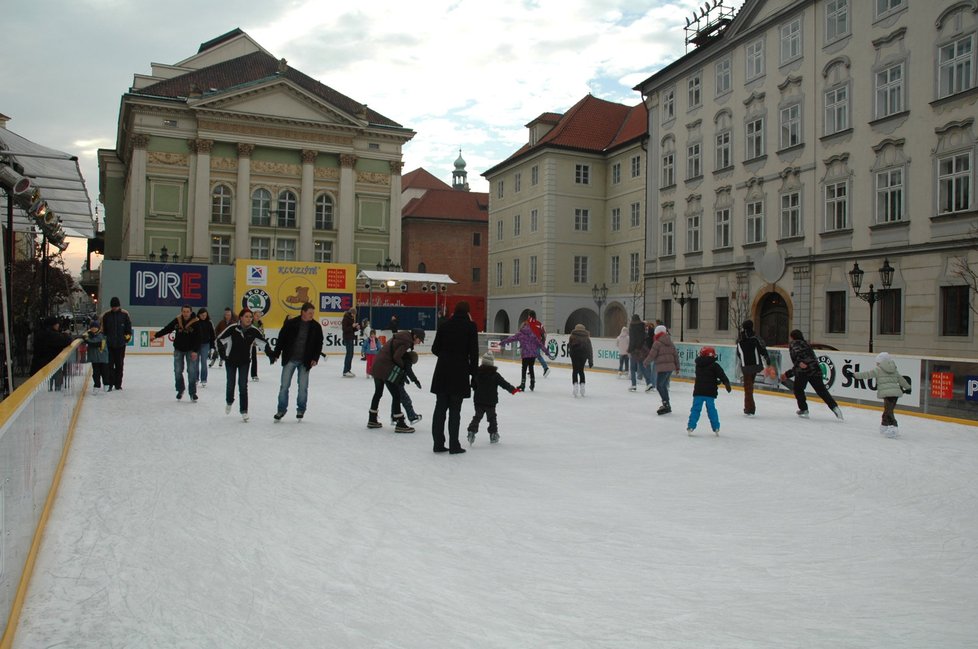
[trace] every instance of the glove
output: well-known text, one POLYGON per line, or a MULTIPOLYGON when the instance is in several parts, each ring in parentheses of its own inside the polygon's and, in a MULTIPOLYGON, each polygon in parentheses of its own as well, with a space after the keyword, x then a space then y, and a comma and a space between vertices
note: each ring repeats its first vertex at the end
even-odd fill
POLYGON ((515 395, 519 393, 521 391, 517 388, 515 388, 509 392, 513 395, 515 395))
POLYGON ((726 386, 726 391, 728 394, 732 392, 732 388, 730 386, 726 386))
POLYGON ((415 380, 413 383, 415 384, 418 389, 422 389, 422 385, 419 380, 415 380))
POLYGON ((593 362, 589 361, 588 365, 589 369, 593 368, 593 362))
POLYGON ((127 342, 127 343, 131 340, 132 336, 130 334, 126 334, 124 337, 125 342, 127 342))
POLYGON ((274 364, 277 360, 277 356, 273 353, 268 353, 267 356, 269 360, 270 364, 274 364))
POLYGON ((907 388, 902 390, 903 394, 911 394, 911 389, 907 388))

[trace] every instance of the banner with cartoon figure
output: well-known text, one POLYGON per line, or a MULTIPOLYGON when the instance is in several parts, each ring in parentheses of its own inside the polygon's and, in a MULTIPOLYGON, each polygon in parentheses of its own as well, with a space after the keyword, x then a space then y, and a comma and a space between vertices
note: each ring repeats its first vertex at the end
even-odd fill
POLYGON ((235 292, 239 306, 262 311, 265 329, 279 329, 286 319, 298 316, 304 303, 308 302, 316 306, 316 319, 325 325, 331 320, 339 321, 343 313, 355 304, 356 276, 356 265, 350 264, 245 259, 236 261, 235 292))

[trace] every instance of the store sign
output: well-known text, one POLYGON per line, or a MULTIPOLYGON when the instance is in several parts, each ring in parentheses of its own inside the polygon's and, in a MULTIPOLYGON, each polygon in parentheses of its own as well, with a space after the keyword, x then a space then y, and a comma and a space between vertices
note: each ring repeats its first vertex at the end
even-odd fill
POLYGON ((131 263, 130 268, 130 289, 129 304, 141 306, 182 306, 186 304, 194 307, 207 306, 207 277, 208 269, 207 265, 143 263, 131 263))

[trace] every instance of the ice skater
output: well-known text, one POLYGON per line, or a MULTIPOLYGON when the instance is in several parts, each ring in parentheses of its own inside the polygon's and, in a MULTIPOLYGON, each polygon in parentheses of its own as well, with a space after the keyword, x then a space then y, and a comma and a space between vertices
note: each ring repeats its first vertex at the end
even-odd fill
POLYGON ((756 412, 756 406, 753 395, 756 376, 764 369, 765 364, 770 365, 770 358, 763 341, 754 332, 754 326, 752 320, 745 320, 742 324, 736 347, 737 359, 742 371, 744 392, 744 415, 754 416, 756 412))
POLYGON ((809 417, 805 388, 809 383, 817 394, 841 422, 844 418, 843 414, 837 403, 824 384, 820 365, 812 347, 804 338, 803 334, 800 330, 796 329, 790 332, 789 354, 794 366, 781 375, 781 381, 794 377, 793 391, 798 407, 796 414, 804 419, 809 417))
POLYGON ((671 409, 669 397, 669 386, 671 374, 679 371, 680 362, 677 349, 673 343, 667 329, 664 325, 657 325, 653 331, 654 342, 643 364, 648 365, 655 364, 656 380, 655 385, 663 404, 657 411, 658 416, 671 413, 671 409))
POLYGON ((883 410, 880 428, 880 433, 889 438, 898 438, 898 424, 894 414, 895 406, 899 397, 903 394, 908 394, 912 391, 910 384, 900 373, 895 362, 887 352, 882 352, 876 356, 876 367, 872 369, 853 373, 854 379, 875 379, 877 387, 877 397, 883 400, 883 410))
POLYGON ((705 406, 714 435, 719 436, 720 428, 720 422, 715 403, 718 393, 718 385, 723 384, 729 394, 732 389, 730 381, 722 368, 717 361, 716 349, 711 346, 704 346, 695 361, 695 379, 693 391, 693 400, 687 426, 687 432, 691 437, 695 430, 703 408, 705 406))
POLYGON ((507 382, 499 373, 494 364, 494 358, 492 352, 488 352, 482 356, 481 363, 476 373, 475 380, 474 399, 475 413, 467 428, 468 433, 467 437, 469 444, 473 445, 483 414, 487 418, 490 443, 494 444, 499 442, 498 426, 496 407, 498 403, 498 388, 502 387, 511 394, 517 394, 520 390, 507 382))
POLYGON ((106 337, 101 330, 99 319, 92 319, 87 330, 79 337, 87 344, 86 362, 91 363, 94 384, 93 389, 93 395, 99 393, 104 383, 106 392, 112 391, 114 386, 110 375, 109 354, 106 337))
POLYGON ((245 307, 239 313, 236 323, 225 327, 215 341, 218 352, 226 371, 226 398, 225 413, 229 414, 234 402, 234 388, 237 383, 239 403, 239 412, 244 422, 249 421, 248 380, 252 351, 260 345, 267 354, 269 353, 268 343, 261 330, 253 326, 253 312, 245 307))
POLYGON ((179 315, 159 331, 150 334, 150 341, 174 332, 173 349, 173 366, 176 395, 176 399, 181 400, 186 389, 189 393, 191 402, 195 404, 198 400, 197 392, 198 368, 197 360, 200 343, 200 334, 197 317, 189 305, 183 305, 179 315), (187 382, 184 381, 184 368, 186 368, 187 382))
POLYGON ((535 376, 534 365, 542 347, 542 341, 528 322, 515 334, 501 340, 499 344, 509 344, 515 342, 519 343, 522 362, 520 390, 525 390, 527 374, 529 372, 529 388, 532 392, 535 388, 535 376))
POLYGON ((585 396, 585 381, 584 366, 586 362, 589 368, 593 368, 593 349, 589 333, 582 323, 577 323, 569 336, 568 343, 568 351, 572 364, 572 372, 573 394, 575 398, 585 396))

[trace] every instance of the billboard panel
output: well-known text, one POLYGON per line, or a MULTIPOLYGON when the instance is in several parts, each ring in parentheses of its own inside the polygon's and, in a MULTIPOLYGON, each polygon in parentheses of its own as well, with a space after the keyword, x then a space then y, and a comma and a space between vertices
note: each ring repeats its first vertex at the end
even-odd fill
POLYGON ((356 304, 356 265, 348 264, 266 260, 238 259, 236 263, 235 299, 238 306, 263 311, 264 326, 268 329, 279 329, 286 319, 300 315, 302 303, 309 302, 316 308, 316 318, 321 322, 332 318, 338 321, 344 312, 356 304))

